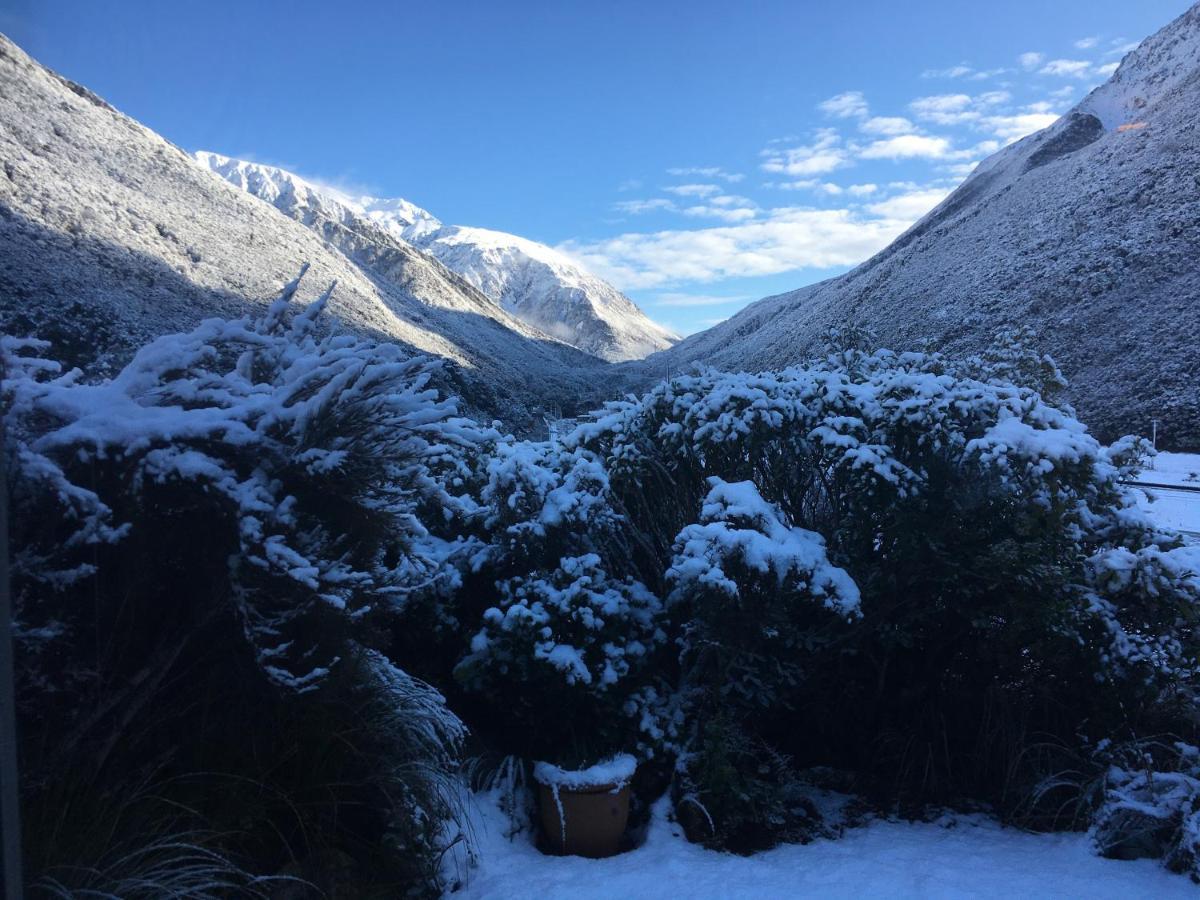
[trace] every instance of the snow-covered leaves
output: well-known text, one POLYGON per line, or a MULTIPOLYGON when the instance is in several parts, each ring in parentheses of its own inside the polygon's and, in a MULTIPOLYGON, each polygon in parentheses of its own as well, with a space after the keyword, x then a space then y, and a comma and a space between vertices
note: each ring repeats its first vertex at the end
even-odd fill
MULTIPOLYGON (((638 731, 641 706, 627 702, 646 681, 652 654, 668 640, 661 626, 662 605, 659 599, 634 578, 610 576, 595 553, 561 558, 553 569, 500 582, 498 604, 484 611, 481 630, 471 639, 470 652, 458 666, 456 675, 475 691, 483 691, 516 714, 532 705, 544 721, 529 726, 590 747, 594 753, 622 750, 626 736, 638 731), (590 723, 581 727, 580 716, 590 723), (607 739, 615 746, 602 746, 607 739)), ((566 746, 550 746, 542 755, 566 753, 566 746)))
POLYGON ((676 541, 676 555, 667 576, 677 596, 692 591, 715 591, 736 603, 749 578, 766 590, 808 599, 847 619, 860 616, 858 588, 843 569, 831 565, 826 556, 824 539, 819 534, 785 525, 777 508, 763 500, 751 482, 730 483, 713 476, 701 511, 700 522, 683 528, 676 541))
POLYGON ((665 637, 657 622, 662 603, 641 584, 631 579, 613 579, 603 569, 597 554, 562 558, 554 571, 538 576, 514 579, 500 585, 500 604, 485 611, 483 628, 471 642, 472 654, 463 663, 464 670, 493 669, 527 671, 531 666, 553 672, 566 683, 603 691, 625 678, 665 637))
POLYGON ((159 501, 194 510, 194 527, 217 530, 207 535, 218 547, 225 528, 231 553, 222 553, 219 572, 195 572, 195 578, 224 583, 263 671, 279 685, 298 692, 313 689, 340 659, 335 650, 318 649, 376 605, 446 576, 442 548, 423 522, 439 523, 426 510, 470 513, 470 501, 454 491, 466 468, 464 450, 485 433, 455 414, 455 405, 428 387, 436 363, 406 355, 400 348, 318 329, 329 291, 308 308, 293 315, 288 303, 297 286, 294 281, 260 319, 207 320, 190 333, 163 337, 145 346, 111 382, 83 383, 76 371, 58 375, 53 364, 29 355, 46 349, 36 342, 5 342, 7 430, 12 437, 21 492, 37 491, 55 501, 74 530, 62 543, 61 563, 54 563, 47 548, 27 544, 22 572, 61 584, 90 573, 71 551, 83 545, 117 542, 136 526, 137 509, 159 501), (131 520, 117 522, 117 505, 131 520))

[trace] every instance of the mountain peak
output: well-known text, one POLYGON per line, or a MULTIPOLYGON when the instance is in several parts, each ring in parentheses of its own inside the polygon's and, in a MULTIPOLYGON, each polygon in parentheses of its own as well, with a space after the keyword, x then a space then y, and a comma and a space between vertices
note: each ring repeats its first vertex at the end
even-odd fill
POLYGON ((482 228, 448 225, 404 198, 353 197, 343 191, 311 182, 280 168, 201 151, 194 155, 198 163, 241 189, 264 200, 310 226, 318 212, 345 225, 363 221, 403 243, 431 255, 509 313, 564 342, 609 362, 636 359, 671 346, 678 337, 649 319, 630 299, 552 247, 511 234, 482 228))

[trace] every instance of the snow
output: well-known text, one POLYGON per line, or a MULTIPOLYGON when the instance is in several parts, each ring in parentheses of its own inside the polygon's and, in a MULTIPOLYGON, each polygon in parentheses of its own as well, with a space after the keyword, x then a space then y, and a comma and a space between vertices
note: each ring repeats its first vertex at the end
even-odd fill
MULTIPOLYGON (((1136 492, 1139 506, 1159 525, 1175 530, 1192 533, 1188 537, 1200 541, 1200 493, 1196 493, 1155 488, 1138 488, 1136 492)), ((1200 488, 1200 454, 1162 452, 1155 457, 1151 467, 1142 471, 1137 480, 1146 483, 1200 488)))
POLYGON ((477 869, 460 869, 461 890, 446 894, 451 898, 537 898, 541 900, 628 897, 644 900, 722 900, 772 898, 885 898, 996 897, 1051 898, 1086 897, 1097 900, 1194 898, 1197 888, 1183 876, 1172 875, 1154 861, 1117 861, 1096 856, 1085 834, 1031 834, 1005 828, 983 816, 947 816, 931 824, 881 820, 847 831, 840 839, 821 839, 807 845, 786 845, 749 857, 711 851, 687 842, 670 818, 667 800, 657 802, 643 845, 629 852, 603 860, 541 855, 524 833, 507 840, 508 822, 498 807, 498 794, 476 795, 471 810, 480 860, 477 869))
POLYGON ((570 790, 615 785, 614 791, 633 778, 638 764, 634 756, 627 754, 619 754, 581 770, 566 770, 547 762, 538 762, 534 765, 533 776, 538 783, 558 789, 563 788, 570 790))
POLYGON ((634 360, 670 346, 678 337, 650 320, 632 301, 558 251, 528 239, 488 229, 447 225, 405 198, 352 197, 336 189, 311 182, 279 168, 200 151, 194 155, 199 165, 319 232, 328 219, 363 235, 387 235, 390 239, 430 254, 509 314, 553 337, 608 361, 634 360))

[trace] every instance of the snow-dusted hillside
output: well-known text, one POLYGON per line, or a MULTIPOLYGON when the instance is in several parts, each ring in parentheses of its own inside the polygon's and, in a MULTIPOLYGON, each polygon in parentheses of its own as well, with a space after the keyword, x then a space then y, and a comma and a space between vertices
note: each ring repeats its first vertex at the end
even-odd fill
POLYGON ((268 300, 308 262, 312 265, 299 297, 307 301, 337 279, 330 311, 347 327, 380 335, 452 361, 472 403, 520 421, 536 419, 539 407, 574 407, 591 402, 596 378, 588 373, 605 364, 553 338, 512 315, 435 260, 376 229, 368 235, 314 209, 307 228, 200 168, 187 154, 83 88, 42 67, 0 35, 0 315, 4 332, 39 334, 57 343, 55 352, 103 372, 152 336, 189 327, 209 315, 238 315, 268 300))
POLYGON ((880 253, 843 276, 757 302, 725 322, 647 361, 647 373, 698 361, 724 368, 768 368, 794 362, 816 349, 829 326, 852 322, 873 327, 881 345, 910 350, 928 340, 951 354, 977 351, 1001 326, 1033 325, 1072 383, 1073 397, 1081 417, 1104 435, 1148 430, 1150 417, 1161 419, 1159 438, 1177 446, 1200 448, 1200 139, 1200 7, 1195 7, 1130 52, 1113 76, 1055 124, 1004 149, 987 160, 941 204, 880 253))
POLYGON ((647 318, 639 308, 609 284, 579 268, 565 256, 547 246, 505 233, 477 228, 444 225, 430 213, 401 198, 352 197, 327 187, 315 185, 282 169, 202 151, 196 154, 197 161, 233 184, 275 205, 279 210, 311 227, 329 219, 364 235, 380 229, 394 239, 427 252, 510 313, 573 346, 609 361, 636 359, 670 346, 677 337, 647 318))

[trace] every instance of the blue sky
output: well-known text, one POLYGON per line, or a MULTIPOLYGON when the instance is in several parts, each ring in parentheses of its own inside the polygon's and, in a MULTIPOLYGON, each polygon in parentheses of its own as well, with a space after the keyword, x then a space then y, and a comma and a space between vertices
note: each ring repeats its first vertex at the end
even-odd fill
POLYGON ((761 296, 788 290, 845 270, 881 247, 962 179, 976 160, 1065 111, 1101 80, 1126 49, 1188 8, 1188 0, 1009 0, 1003 3, 919 2, 542 2, 368 3, 364 2, 212 3, 0 0, 0 28, 41 61, 85 85, 187 150, 206 149, 282 165, 313 179, 382 196, 405 196, 449 223, 497 228, 561 247, 625 290, 653 317, 684 333, 707 327, 761 296))

